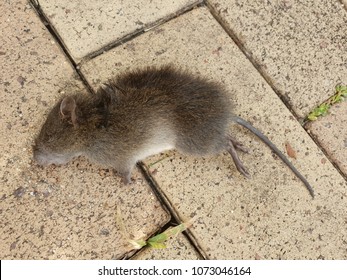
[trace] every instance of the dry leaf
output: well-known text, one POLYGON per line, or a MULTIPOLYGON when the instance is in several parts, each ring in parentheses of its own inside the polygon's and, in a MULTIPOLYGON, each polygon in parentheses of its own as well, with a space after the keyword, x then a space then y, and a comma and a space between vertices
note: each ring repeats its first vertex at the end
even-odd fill
POLYGON ((286 151, 289 157, 292 158, 296 159, 296 153, 294 149, 293 149, 289 143, 290 142, 286 142, 285 145, 286 151))

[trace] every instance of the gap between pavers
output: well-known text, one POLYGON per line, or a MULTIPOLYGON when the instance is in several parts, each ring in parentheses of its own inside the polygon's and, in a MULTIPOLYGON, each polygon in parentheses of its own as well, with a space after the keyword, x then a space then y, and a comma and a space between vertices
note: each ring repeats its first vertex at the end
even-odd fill
POLYGON ((184 222, 195 216, 199 217, 192 230, 199 244, 211 259, 298 259, 347 258, 344 246, 345 233, 340 229, 346 218, 346 183, 343 179, 259 74, 218 24, 206 8, 198 8, 150 31, 125 44, 114 49, 82 65, 82 71, 89 82, 95 87, 117 73, 140 66, 149 65, 160 65, 170 62, 188 69, 193 72, 220 82, 226 86, 235 105, 235 113, 247 119, 266 134, 281 150, 287 142, 296 151, 297 159, 293 161, 296 166, 311 182, 316 192, 316 197, 313 201, 302 183, 257 139, 244 130, 233 126, 233 131, 237 138, 250 148, 250 155, 240 155, 253 176, 249 181, 242 177, 234 168, 231 158, 227 154, 205 158, 195 158, 170 152, 150 158, 145 161, 147 165, 163 159, 151 168, 153 176, 184 222))
MULTIPOLYGON (((236 36, 243 50, 254 62, 273 87, 288 101, 289 105, 294 112, 303 118, 314 108, 335 94, 335 86, 339 84, 347 85, 347 22, 346 18, 347 10, 339 1, 294 1, 286 2, 242 1, 207 0, 207 2, 216 16, 230 33, 236 36)), ((343 109, 346 105, 342 104, 332 110, 332 115, 305 126, 312 131, 312 135, 326 152, 328 156, 347 177, 346 164, 346 143, 345 123, 343 109)))
POLYGON ((343 173, 347 178, 347 131, 346 127, 347 119, 347 102, 345 101, 334 105, 331 107, 327 116, 321 117, 317 120, 309 123, 306 126, 311 133, 333 161, 343 173))
POLYGON ((197 0, 186 0, 168 1, 162 0, 146 1, 142 0, 138 1, 104 0, 95 1, 83 0, 76 1, 64 0, 39 0, 40 6, 48 19, 52 24, 64 43, 76 63, 86 56, 98 51, 106 46, 132 34, 147 29, 157 22, 174 16, 202 2, 197 0))
POLYGON ((77 159, 66 166, 41 168, 32 161, 32 147, 33 141, 50 109, 63 94, 78 89, 88 94, 70 64, 27 1, 22 0, 15 3, 6 1, 0 4, 0 13, 2 18, 0 31, 2 40, 0 55, 1 72, 0 81, 0 90, 2 94, 0 115, 2 120, 0 124, 1 131, 0 142, 1 151, 0 196, 1 213, 0 218, 0 259, 106 259, 121 258, 129 253, 128 235, 132 238, 146 238, 152 235, 170 220, 170 216, 159 202, 140 173, 134 174, 137 179, 133 186, 125 186, 108 170, 100 169, 83 159, 77 159), (121 213, 127 232, 123 232, 116 220, 117 211, 121 213))
POLYGON ((227 0, 206 0, 223 24, 233 33, 242 46, 244 50, 255 62, 259 66, 260 70, 296 114, 301 118, 305 118, 310 111, 334 94, 336 84, 347 84, 347 66, 346 62, 347 44, 347 24, 346 9, 338 0, 334 1, 326 0, 318 1, 314 0, 300 1, 265 1, 259 0, 249 1, 227 0))

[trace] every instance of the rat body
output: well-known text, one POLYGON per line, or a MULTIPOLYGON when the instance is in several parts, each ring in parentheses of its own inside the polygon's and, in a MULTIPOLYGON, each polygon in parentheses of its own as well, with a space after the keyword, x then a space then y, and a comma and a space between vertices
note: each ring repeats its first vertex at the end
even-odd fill
POLYGON ((150 67, 126 73, 117 77, 102 85, 94 96, 88 96, 77 94, 65 97, 55 105, 49 114, 35 142, 34 151, 34 158, 40 165, 59 164, 64 164, 76 157, 82 155, 95 162, 104 166, 114 168, 122 176, 124 183, 129 183, 131 179, 131 171, 137 162, 149 156, 171 149, 176 149, 181 153, 200 156, 216 154, 226 150, 231 154, 238 170, 245 176, 249 176, 238 156, 236 150, 246 151, 241 144, 231 137, 228 133, 229 124, 233 121, 249 129, 264 141, 289 167, 304 183, 313 197, 313 190, 306 180, 280 151, 260 132, 244 120, 232 115, 232 107, 225 91, 219 84, 207 81, 183 71, 178 70, 171 66, 163 66, 158 68, 150 67))

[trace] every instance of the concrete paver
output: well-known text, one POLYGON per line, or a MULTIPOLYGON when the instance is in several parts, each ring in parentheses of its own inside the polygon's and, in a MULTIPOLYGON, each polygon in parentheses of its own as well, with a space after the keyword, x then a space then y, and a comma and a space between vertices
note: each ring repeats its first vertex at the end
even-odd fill
POLYGON ((168 214, 162 207, 139 172, 133 175, 137 180, 133 186, 123 186, 111 172, 91 165, 85 160, 79 159, 65 166, 42 168, 33 163, 31 146, 49 110, 62 94, 72 89, 85 91, 83 85, 66 58, 31 7, 23 1, 2 1, 0 5, 1 23, 0 31, 2 40, 0 48, 0 91, 2 95, 0 102, 0 127, 2 132, 0 138, 0 146, 2 153, 0 159, 0 259, 73 259, 118 258, 129 252, 127 238, 115 218, 117 211, 121 212, 125 224, 128 229, 128 235, 134 237, 147 237, 158 231, 170 218, 168 214))
MULTIPOLYGON (((212 259, 346 259, 347 226, 347 183, 306 133, 266 82, 216 21, 207 8, 197 8, 151 30, 85 63, 83 57, 149 26, 199 2, 191 0, 146 2, 102 1, 97 2, 40 0, 41 6, 75 61, 81 63, 82 72, 92 87, 122 71, 140 66, 173 63, 196 73, 220 82, 226 86, 235 105, 235 113, 250 121, 261 130, 282 150, 289 145, 296 153, 293 162, 315 188, 316 198, 312 201, 303 185, 260 141, 238 126, 231 127, 232 134, 249 148, 251 154, 242 154, 241 158, 252 175, 252 179, 245 179, 237 172, 228 154, 195 159, 172 151, 149 158, 145 161, 159 188, 182 221, 195 219, 191 232, 205 255, 212 259)), ((32 162, 31 145, 49 109, 63 93, 78 89, 84 94, 88 94, 68 61, 26 1, 5 1, 0 4, 2 44, 0 48, 0 90, 4 93, 0 103, 0 127, 4 133, 0 137, 1 157, 0 189, 1 259, 111 259, 131 256, 128 240, 149 237, 169 221, 170 217, 138 171, 134 171, 135 184, 126 187, 109 170, 101 169, 82 158, 60 167, 40 168, 32 162)), ((279 1, 275 2, 208 0, 216 13, 242 44, 245 52, 259 65, 263 74, 298 116, 303 117, 316 105, 331 96, 337 83, 346 84, 345 49, 346 13, 339 1, 279 1)), ((333 108, 329 116, 311 124, 309 128, 330 157, 345 173, 345 131, 343 126, 346 104, 342 103, 333 108)), ((198 259, 199 255, 183 235, 179 235, 168 242, 168 248, 163 250, 144 249, 134 259, 198 259)))
POLYGON ((172 62, 199 74, 221 82, 226 86, 235 105, 235 113, 249 120, 262 131, 282 150, 287 142, 297 153, 294 163, 314 186, 317 196, 313 201, 304 187, 280 161, 272 157, 270 151, 257 139, 242 129, 234 127, 232 133, 250 149, 250 154, 240 156, 252 174, 252 179, 248 180, 242 177, 234 168, 231 158, 227 154, 206 158, 194 158, 170 152, 150 158, 144 162, 151 167, 152 173, 160 188, 168 198, 181 219, 185 221, 194 216, 199 217, 191 231, 209 258, 216 259, 295 259, 346 258, 347 254, 344 244, 347 236, 343 226, 346 222, 346 182, 330 163, 251 64, 218 24, 206 8, 198 8, 150 31, 82 65, 82 71, 90 84, 95 87, 101 82, 122 71, 145 65, 157 65, 172 62))
POLYGON ((328 153, 331 160, 336 163, 340 170, 347 176, 347 132, 346 128, 347 116, 347 102, 344 102, 337 104, 330 109, 328 115, 324 117, 320 118, 316 121, 309 123, 307 127, 317 140, 321 147, 328 153))
POLYGON ((337 84, 347 84, 347 66, 346 62, 347 56, 347 22, 346 11, 339 1, 324 0, 320 1, 311 0, 305 1, 267 1, 257 0, 253 1, 241 0, 208 0, 227 27, 234 33, 247 52, 255 61, 290 107, 299 117, 304 118, 311 110, 334 94, 334 89, 337 84))
POLYGON ((135 1, 109 0, 90 1, 86 0, 73 1, 65 0, 40 0, 39 2, 44 12, 57 31, 60 35, 67 48, 76 61, 78 61, 88 54, 96 51, 109 44, 137 31, 142 30, 159 20, 174 14, 186 7, 189 7, 200 1, 194 0, 187 0, 169 1, 161 0, 149 1, 139 0, 135 1))

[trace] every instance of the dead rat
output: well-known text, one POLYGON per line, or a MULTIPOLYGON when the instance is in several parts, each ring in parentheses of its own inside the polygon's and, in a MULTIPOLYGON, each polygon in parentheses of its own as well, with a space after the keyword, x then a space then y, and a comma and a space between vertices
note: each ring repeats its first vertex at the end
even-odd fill
POLYGON ((65 97, 54 106, 35 141, 34 150, 34 158, 40 165, 59 164, 64 164, 76 157, 82 155, 94 162, 114 169, 122 176, 124 183, 129 183, 131 179, 131 171, 137 162, 149 156, 171 149, 176 149, 181 153, 201 156, 213 154, 226 150, 230 153, 239 172, 248 177, 250 176, 238 156, 236 150, 246 151, 241 144, 228 133, 229 124, 233 121, 245 127, 255 134, 276 153, 305 185, 313 198, 314 194, 312 187, 283 154, 268 138, 246 121, 232 114, 232 107, 225 91, 221 85, 190 74, 170 66, 149 67, 122 74, 102 85, 95 95, 89 96, 78 94, 65 97))

